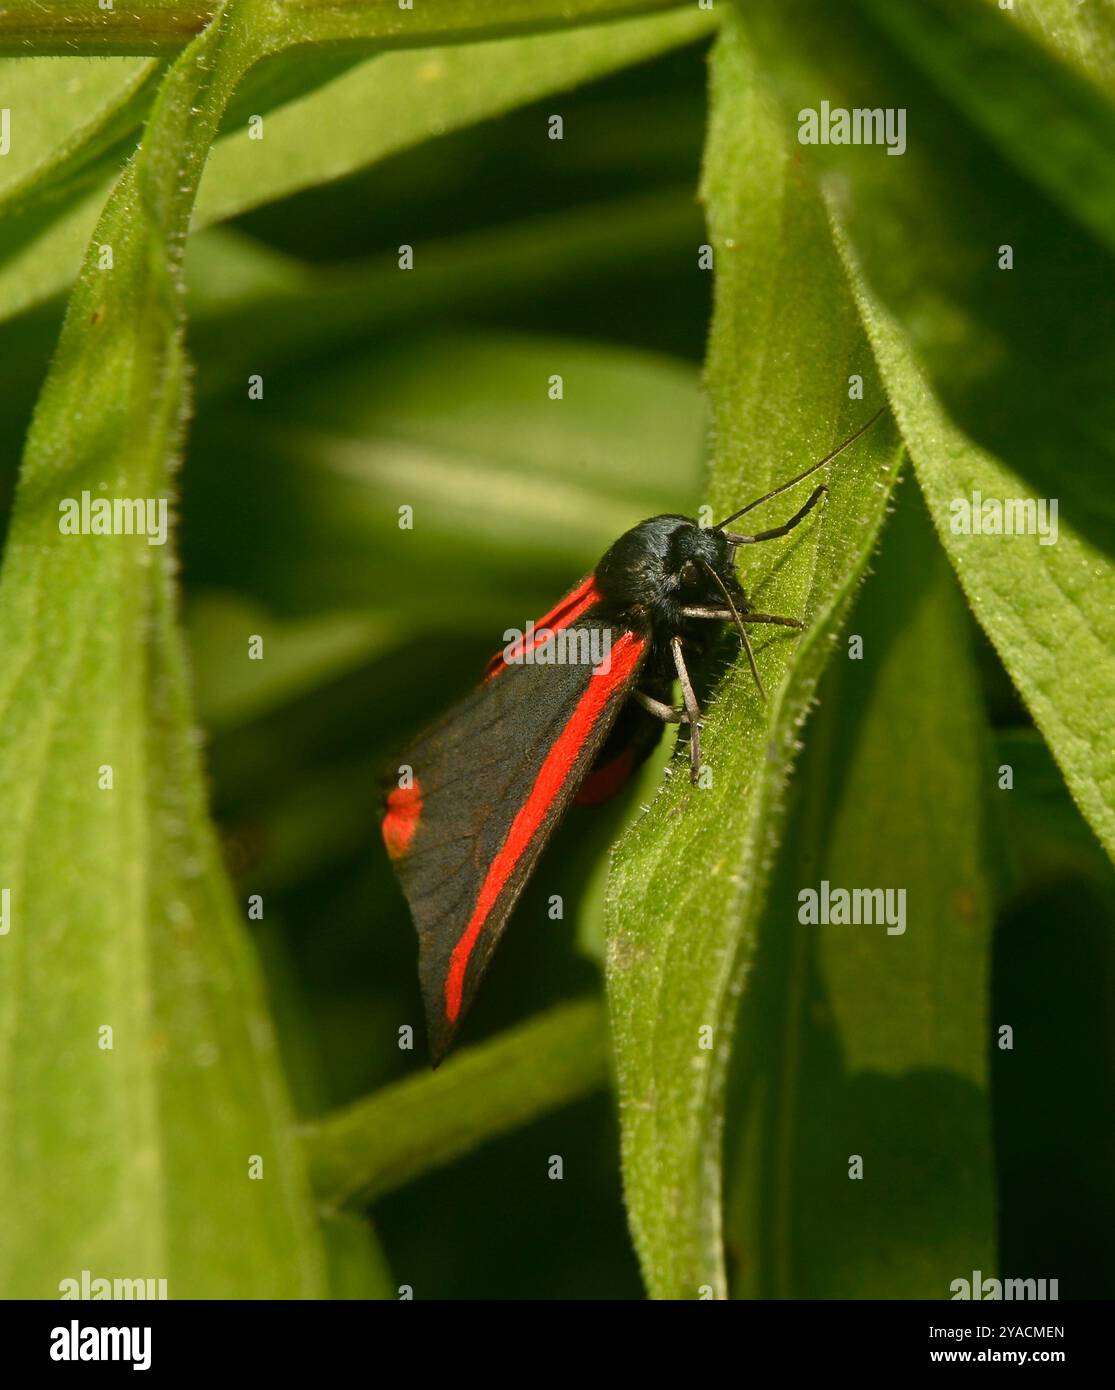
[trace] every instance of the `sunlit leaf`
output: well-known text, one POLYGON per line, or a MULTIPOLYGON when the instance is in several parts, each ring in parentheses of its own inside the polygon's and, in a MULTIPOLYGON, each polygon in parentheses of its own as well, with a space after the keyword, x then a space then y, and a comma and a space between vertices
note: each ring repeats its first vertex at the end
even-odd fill
MULTIPOLYGON (((771 698, 761 703, 745 663, 737 662, 710 706, 702 747, 714 779, 710 789, 693 789, 681 766, 616 852, 611 891, 608 969, 623 1129, 625 1189, 631 1222, 649 1291, 662 1298, 726 1292, 721 1243, 720 1156, 726 1070, 735 1014, 779 827, 782 791, 813 690, 879 531, 897 459, 893 430, 885 419, 829 470, 827 503, 784 542, 748 549, 741 570, 756 610, 802 617, 807 632, 755 639, 759 666, 771 698)), ((829 235, 823 208, 796 175, 784 136, 761 93, 735 25, 725 30, 716 50, 704 188, 717 264, 716 304, 707 374, 713 410, 713 502, 720 515, 797 472, 863 424, 882 401, 873 361, 829 235), (849 400, 850 377, 862 377, 864 400, 849 400)), ((753 514, 754 527, 777 524, 805 499, 797 492, 753 514)))
MULTIPOLYGON (((850 108, 866 104, 907 108, 907 152, 893 159, 877 146, 801 145, 803 165, 819 177, 887 390, 936 526, 973 610, 1048 742, 1081 809, 1111 854, 1115 852, 1115 754, 1109 732, 1115 719, 1115 567, 1111 543, 1115 513, 1107 481, 1115 454, 1115 420, 1110 389, 1115 346, 1102 315, 1084 309, 1111 283, 1115 258, 1030 184, 908 64, 882 61, 877 33, 854 9, 760 1, 746 12, 786 133, 797 133, 799 111, 824 99, 850 108), (1023 535, 963 534, 965 508, 981 513, 985 503, 1015 501, 1034 514, 1023 535)), ((1049 142, 1055 134, 1041 125, 1032 138, 1049 142)))
POLYGON ((742 1012, 739 1056, 730 1089, 742 1118, 733 1146, 729 1232, 737 1292, 762 1297, 945 1298, 959 1272, 996 1267, 989 1093, 991 895, 986 864, 987 812, 998 776, 971 651, 970 618, 911 481, 883 540, 882 556, 849 622, 849 638, 823 679, 793 795, 794 809, 763 919, 757 956, 742 1012), (871 892, 868 920, 837 921, 839 893, 871 892))
MULTIPOLYGON (((191 221, 195 230, 303 189, 360 170, 391 154, 556 91, 561 91, 707 34, 716 17, 699 11, 622 19, 622 13, 648 6, 586 0, 556 7, 568 23, 615 8, 621 22, 461 46, 437 46, 437 34, 461 6, 454 0, 448 6, 424 4, 410 14, 415 40, 432 46, 377 55, 320 88, 318 68, 302 53, 305 86, 318 88, 263 118, 262 139, 251 139, 247 122, 215 141, 191 221)), ((86 195, 42 228, 36 239, 11 251, 0 267, 0 317, 9 317, 64 289, 73 278, 108 191, 103 186, 86 195)), ((515 22, 507 4, 469 4, 469 17, 475 21, 489 13, 495 27, 515 22)), ((533 7, 540 26, 548 19, 547 5, 521 6, 519 20, 533 7)), ((80 147, 86 163, 92 155, 88 136, 80 147)), ((280 46, 279 28, 269 41, 269 52, 280 46)), ((354 17, 370 8, 353 5, 347 11, 354 17)), ((300 21, 300 28, 312 28, 312 17, 300 21)), ((282 7, 284 20, 294 7, 282 7)))
MULTIPOLYGON (((1037 182, 1110 247, 1115 247, 1115 173, 1109 153, 1115 145, 1115 107, 1109 71, 1105 91, 1094 87, 1028 36, 1025 16, 1047 10, 1047 6, 1019 5, 1017 21, 1013 11, 967 0, 922 0, 917 5, 897 6, 882 0, 858 0, 911 61, 921 67, 1010 160, 1037 182)), ((1098 27, 1106 24, 1108 41, 1115 47, 1115 20, 1109 7, 1092 7, 1098 27)), ((1066 28, 1061 25, 1054 48, 1066 48, 1066 28)), ((1079 15, 1080 6, 1065 6, 1079 15)))

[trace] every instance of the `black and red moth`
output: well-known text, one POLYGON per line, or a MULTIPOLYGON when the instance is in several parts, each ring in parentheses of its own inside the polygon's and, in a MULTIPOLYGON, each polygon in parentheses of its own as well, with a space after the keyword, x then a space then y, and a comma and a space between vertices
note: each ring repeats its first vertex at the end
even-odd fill
POLYGON ((747 631, 748 623, 803 627, 796 618, 753 612, 734 571, 736 548, 785 536, 805 518, 827 490, 820 484, 789 521, 755 534, 736 534, 724 528, 755 507, 804 480, 854 443, 881 413, 807 470, 706 529, 683 515, 660 515, 642 522, 616 540, 593 571, 534 625, 533 633, 491 658, 480 686, 412 742, 401 757, 397 782, 387 795, 382 836, 413 915, 419 939, 419 970, 434 1065, 446 1054, 477 990, 508 920, 551 834, 570 804, 602 802, 619 789, 661 736, 662 723, 688 723, 691 776, 696 784, 701 767, 699 708, 686 658, 703 656, 715 624, 734 622, 759 690, 763 691, 747 631), (539 649, 565 632, 563 652, 611 647, 606 660, 547 661, 539 649), (674 679, 680 683, 683 704, 672 705, 674 679))

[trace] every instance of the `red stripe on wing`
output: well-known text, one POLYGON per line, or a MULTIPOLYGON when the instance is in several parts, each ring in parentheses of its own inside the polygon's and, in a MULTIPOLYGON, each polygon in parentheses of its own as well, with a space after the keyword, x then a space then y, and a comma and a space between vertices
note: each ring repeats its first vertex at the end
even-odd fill
POLYGON ((638 664, 645 646, 645 639, 634 632, 626 632, 611 649, 611 671, 606 675, 593 675, 587 689, 544 760, 528 796, 516 816, 483 881, 471 919, 453 950, 445 983, 445 1009, 447 1021, 454 1024, 460 1012, 467 966, 485 921, 523 854, 545 819, 548 808, 567 779, 579 753, 618 685, 624 684, 638 664))
MULTIPOLYGON (((522 639, 514 644, 513 651, 516 660, 521 660, 526 653, 534 650, 549 640, 553 633, 569 626, 585 613, 601 597, 595 586, 595 576, 590 574, 552 609, 535 622, 532 639, 528 642, 522 639)), ((493 656, 486 667, 483 679, 489 680, 507 667, 503 649, 493 656)))

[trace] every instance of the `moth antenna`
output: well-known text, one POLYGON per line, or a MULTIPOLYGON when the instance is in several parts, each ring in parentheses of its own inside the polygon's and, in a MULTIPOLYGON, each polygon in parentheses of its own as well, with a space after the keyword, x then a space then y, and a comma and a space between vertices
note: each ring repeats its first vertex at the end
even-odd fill
POLYGON ((715 524, 712 529, 720 530, 754 508, 798 484, 829 463, 859 439, 880 417, 888 408, 884 405, 862 426, 825 456, 796 477, 778 486, 715 524))
POLYGON ((701 558, 700 563, 721 590, 740 635, 743 646, 747 655, 751 670, 762 698, 766 699, 765 690, 757 666, 748 633, 728 588, 713 566, 701 558))

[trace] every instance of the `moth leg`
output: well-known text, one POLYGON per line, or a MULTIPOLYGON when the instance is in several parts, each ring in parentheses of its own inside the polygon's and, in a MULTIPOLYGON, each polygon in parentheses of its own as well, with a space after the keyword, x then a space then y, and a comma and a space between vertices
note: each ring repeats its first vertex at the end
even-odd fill
POLYGON ((639 705, 653 715, 667 723, 681 723, 688 722, 688 717, 684 706, 677 706, 658 700, 642 691, 636 690, 633 697, 639 705))
POLYGON ((694 785, 698 783, 701 763, 700 752, 700 737, 699 733, 701 718, 700 707, 686 666, 680 637, 673 635, 670 642, 673 659, 682 691, 684 706, 690 727, 690 746, 691 780, 694 785))
POLYGON ((803 520, 828 490, 826 484, 820 484, 814 490, 801 509, 782 525, 757 534, 749 535, 732 534, 725 532, 726 539, 733 545, 763 542, 784 536, 803 520))
POLYGON ((745 612, 740 615, 743 622, 773 624, 799 629, 804 629, 805 623, 799 619, 785 616, 745 612))
POLYGON ((658 700, 642 691, 636 690, 633 697, 640 706, 656 717, 667 723, 683 723, 686 717, 684 707, 674 706, 658 700))
POLYGON ((716 608, 708 606, 684 606, 680 611, 682 616, 692 618, 723 621, 733 621, 733 616, 729 609, 716 608))
MULTIPOLYGON (((805 626, 804 622, 795 618, 775 615, 752 613, 742 610, 739 615, 741 622, 776 624, 801 629, 805 626)), ((735 621, 731 610, 700 606, 689 606, 681 609, 682 616, 703 619, 725 621, 735 621)))

